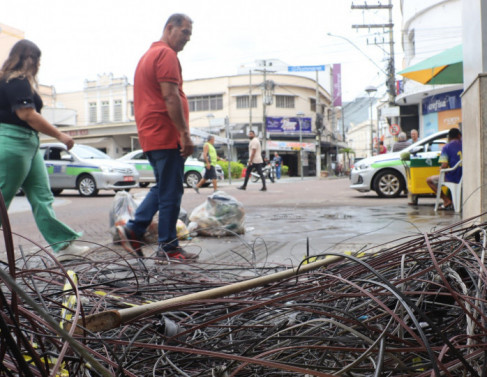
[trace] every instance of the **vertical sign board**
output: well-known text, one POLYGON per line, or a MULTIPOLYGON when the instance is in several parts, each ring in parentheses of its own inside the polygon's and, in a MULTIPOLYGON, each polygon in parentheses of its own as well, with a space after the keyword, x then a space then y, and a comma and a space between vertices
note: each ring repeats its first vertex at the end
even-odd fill
POLYGON ((341 79, 341 64, 333 64, 332 68, 333 82, 333 106, 342 106, 342 100, 341 79))

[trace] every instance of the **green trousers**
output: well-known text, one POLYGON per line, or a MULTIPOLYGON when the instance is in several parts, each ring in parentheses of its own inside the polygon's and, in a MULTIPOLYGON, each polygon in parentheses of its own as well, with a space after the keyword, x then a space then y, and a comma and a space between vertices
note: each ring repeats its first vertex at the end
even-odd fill
POLYGON ((0 122, 0 187, 7 209, 21 186, 30 204, 38 228, 45 239, 55 252, 67 246, 72 241, 78 238, 82 235, 76 232, 56 218, 52 205, 54 197, 50 189, 48 174, 41 154, 39 150, 39 140, 37 132, 21 127, 0 122))

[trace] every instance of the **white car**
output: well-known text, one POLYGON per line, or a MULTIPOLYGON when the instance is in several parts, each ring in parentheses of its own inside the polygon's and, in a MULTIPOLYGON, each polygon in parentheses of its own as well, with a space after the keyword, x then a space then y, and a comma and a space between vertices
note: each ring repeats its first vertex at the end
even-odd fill
MULTIPOLYGON (((140 187, 146 187, 151 183, 155 183, 155 178, 152 166, 150 164, 145 153, 141 150, 134 150, 119 158, 118 161, 119 161, 133 165, 139 173, 140 179, 140 187)), ((184 167, 184 182, 188 187, 192 187, 200 181, 205 171, 204 163, 192 157, 187 157, 184 167)), ((224 174, 222 168, 218 165, 215 166, 218 180, 224 180, 224 174)))
POLYGON ((360 192, 376 191, 378 196, 390 198, 399 196, 402 192, 407 190, 407 184, 405 168, 401 160, 400 155, 404 152, 408 152, 412 155, 425 158, 438 156, 441 152, 441 147, 447 143, 448 130, 444 130, 436 133, 420 140, 399 152, 393 152, 362 159, 355 164, 350 174, 351 183, 350 188, 354 189, 360 192))
POLYGON ((46 143, 40 145, 40 150, 44 155, 44 160, 48 173, 52 192, 56 195, 60 194, 64 189, 78 189, 80 195, 88 197, 97 195, 100 189, 113 190, 117 191, 122 190, 128 190, 139 186, 139 175, 136 169, 132 165, 123 163, 115 160, 99 150, 90 146, 85 145, 75 144, 72 149, 68 151, 65 145, 60 143, 46 143))

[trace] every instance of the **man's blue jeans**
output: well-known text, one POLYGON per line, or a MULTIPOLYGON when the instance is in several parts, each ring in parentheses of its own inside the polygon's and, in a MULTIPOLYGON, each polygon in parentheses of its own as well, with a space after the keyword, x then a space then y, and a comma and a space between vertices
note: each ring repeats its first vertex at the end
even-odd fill
POLYGON ((160 246, 167 251, 173 249, 179 245, 177 235, 176 226, 180 210, 181 202, 184 189, 183 185, 184 173, 184 163, 185 159, 180 155, 179 149, 169 149, 167 150, 159 150, 149 151, 146 153, 155 175, 156 183, 149 191, 143 201, 136 210, 135 217, 127 223, 127 227, 134 232, 137 236, 142 237, 151 223, 156 212, 159 211, 158 234, 158 241, 160 246))

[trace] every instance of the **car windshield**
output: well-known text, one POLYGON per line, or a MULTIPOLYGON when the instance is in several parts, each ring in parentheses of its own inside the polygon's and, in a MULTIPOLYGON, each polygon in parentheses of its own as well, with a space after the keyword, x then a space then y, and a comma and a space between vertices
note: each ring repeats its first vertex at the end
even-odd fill
POLYGON ((402 152, 407 151, 413 152, 415 153, 421 151, 425 152, 440 151, 447 141, 447 134, 441 134, 431 139, 426 142, 425 139, 422 139, 404 149, 402 152))
POLYGON ((72 150, 79 158, 84 159, 111 159, 108 155, 95 148, 89 146, 76 144, 73 148, 72 150))

